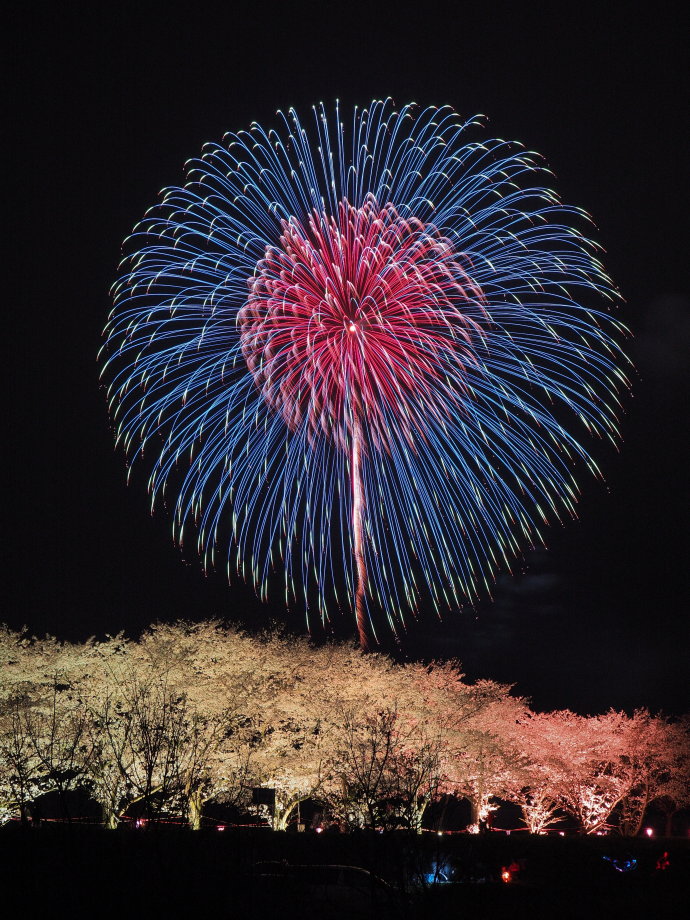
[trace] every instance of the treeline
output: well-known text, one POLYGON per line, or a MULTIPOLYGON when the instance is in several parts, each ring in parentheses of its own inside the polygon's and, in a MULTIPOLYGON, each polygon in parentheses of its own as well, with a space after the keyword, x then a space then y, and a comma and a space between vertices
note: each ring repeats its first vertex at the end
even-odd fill
POLYGON ((518 804, 528 831, 539 834, 568 816, 588 835, 614 823, 622 834, 637 835, 651 803, 671 815, 690 804, 690 719, 671 719, 642 710, 581 716, 568 711, 537 713, 508 686, 487 680, 465 682, 458 661, 402 664, 343 644, 315 647, 306 640, 275 633, 253 636, 215 621, 152 626, 137 643, 120 636, 75 645, 2 628, 0 634, 0 822, 27 818, 43 794, 54 793, 64 799, 80 788, 99 804, 104 825, 112 829, 135 812, 152 821, 183 814, 192 828, 200 828, 206 804, 213 802, 267 816, 275 829, 285 829, 300 801, 316 800, 330 819, 344 827, 421 829, 426 808, 446 794, 470 801, 471 831, 479 831, 501 800, 518 804), (252 789, 270 789, 271 806, 257 804, 252 789))

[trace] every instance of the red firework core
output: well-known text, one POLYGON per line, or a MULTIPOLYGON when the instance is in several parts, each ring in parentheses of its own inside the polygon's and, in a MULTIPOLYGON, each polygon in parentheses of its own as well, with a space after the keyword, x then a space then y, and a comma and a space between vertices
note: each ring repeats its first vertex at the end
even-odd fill
POLYGON ((344 449, 351 443, 355 416, 363 421, 369 445, 386 450, 391 423, 413 444, 413 432, 423 432, 430 413, 440 420, 458 398, 458 381, 464 381, 468 364, 475 361, 472 343, 480 332, 478 325, 463 312, 470 303, 481 308, 482 295, 461 263, 467 261, 433 225, 402 217, 391 203, 382 206, 370 195, 359 209, 343 199, 335 216, 313 212, 306 227, 294 218, 283 222, 279 247, 268 247, 249 283, 249 298, 238 317, 243 354, 256 383, 268 404, 281 414, 291 431, 306 425, 310 438, 320 431, 344 449))

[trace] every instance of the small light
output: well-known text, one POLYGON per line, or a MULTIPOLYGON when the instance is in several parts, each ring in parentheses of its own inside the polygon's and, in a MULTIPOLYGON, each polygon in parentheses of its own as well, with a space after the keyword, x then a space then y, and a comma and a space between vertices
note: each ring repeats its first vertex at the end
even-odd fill
POLYGON ((561 831, 559 832, 559 836, 563 837, 565 836, 565 832, 561 831))
POLYGON ((443 836, 443 832, 439 830, 437 833, 437 834, 439 837, 443 836))
POLYGON ((323 829, 323 828, 319 826, 315 830, 316 833, 318 834, 322 833, 323 829))
POLYGON ((217 829, 219 832, 223 832, 226 829, 224 825, 218 825, 217 829))
POLYGON ((356 330, 356 325, 353 323, 352 322, 349 326, 349 331, 351 332, 355 332, 356 330))
POLYGON ((501 873, 501 878, 503 882, 507 883, 511 881, 511 873, 507 869, 503 869, 501 873))
POLYGON ((645 833, 647 837, 652 837, 654 832, 652 827, 646 827, 645 829, 645 833))

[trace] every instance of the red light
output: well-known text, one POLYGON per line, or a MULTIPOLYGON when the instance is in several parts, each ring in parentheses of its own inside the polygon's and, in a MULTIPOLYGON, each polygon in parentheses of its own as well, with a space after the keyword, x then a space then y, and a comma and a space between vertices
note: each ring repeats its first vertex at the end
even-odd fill
POLYGON ((508 883, 511 881, 512 875, 511 877, 511 872, 504 868, 503 869, 501 873, 501 878, 503 882, 508 883))
POLYGON ((664 851, 664 853, 659 858, 656 864, 656 870, 663 871, 667 869, 670 864, 669 855, 668 851, 664 851))

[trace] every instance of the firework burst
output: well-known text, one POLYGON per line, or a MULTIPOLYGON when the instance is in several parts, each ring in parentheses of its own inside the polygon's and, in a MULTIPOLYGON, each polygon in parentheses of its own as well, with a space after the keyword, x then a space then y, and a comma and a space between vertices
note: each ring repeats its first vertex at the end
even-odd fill
POLYGON ((347 128, 338 109, 315 108, 309 130, 292 110, 268 133, 258 125, 204 148, 201 158, 188 162, 186 186, 166 190, 127 241, 103 351, 110 405, 119 440, 133 459, 154 454, 149 483, 152 501, 174 487, 175 537, 181 542, 191 521, 205 565, 217 567, 219 551, 228 569, 252 581, 265 599, 271 570, 284 570, 286 601, 299 600, 326 620, 331 606, 354 608, 362 647, 370 642, 376 610, 383 610, 395 630, 423 594, 438 608, 474 601, 489 585, 494 572, 540 538, 541 524, 573 512, 578 491, 572 474, 579 464, 598 472, 583 443, 596 434, 617 441, 618 392, 627 385, 619 343, 624 330, 605 308, 618 297, 593 244, 577 227, 588 219, 579 209, 564 206, 546 183, 547 171, 536 154, 500 140, 469 141, 481 119, 464 122, 450 109, 393 108, 388 100, 355 112, 347 128))

